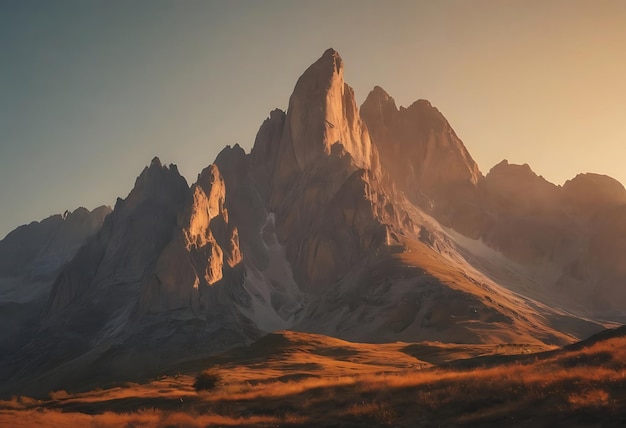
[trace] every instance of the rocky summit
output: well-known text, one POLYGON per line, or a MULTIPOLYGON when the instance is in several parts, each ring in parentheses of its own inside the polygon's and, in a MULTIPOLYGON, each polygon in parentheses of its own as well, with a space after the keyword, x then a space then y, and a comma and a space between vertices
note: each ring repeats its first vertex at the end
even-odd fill
POLYGON ((141 172, 129 194, 112 209, 79 210, 16 229, 0 243, 0 292, 3 315, 30 307, 29 317, 11 316, 11 332, 3 333, 3 352, 0 360, 1 394, 43 395, 54 389, 95 387, 157 375, 165 369, 251 342, 277 330, 292 330, 369 343, 433 341, 476 345, 522 343, 539 348, 567 344, 595 333, 617 318, 626 301, 625 282, 626 189, 611 177, 584 173, 558 187, 535 174, 529 166, 501 162, 484 175, 443 114, 426 99, 401 108, 382 88, 375 86, 359 109, 352 88, 344 82, 344 61, 334 49, 328 49, 297 80, 286 111, 273 110, 261 126, 249 154, 238 145, 225 147, 190 186, 174 165, 164 165, 157 157, 141 172))

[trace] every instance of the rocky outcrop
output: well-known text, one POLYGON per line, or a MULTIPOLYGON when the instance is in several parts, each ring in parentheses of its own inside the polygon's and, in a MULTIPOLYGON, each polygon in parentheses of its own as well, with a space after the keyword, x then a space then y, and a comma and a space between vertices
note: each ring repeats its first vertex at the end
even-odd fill
POLYGON ((387 234, 401 215, 394 211, 392 202, 384 189, 377 148, 372 145, 367 128, 360 119, 352 90, 343 80, 343 61, 336 51, 329 49, 298 79, 286 114, 275 110, 261 127, 251 153, 252 174, 257 178, 260 193, 266 195, 266 209, 275 214, 277 237, 285 245, 298 285, 312 292, 328 287, 368 254, 387 245, 392 233, 387 234))
POLYGON ((507 160, 503 160, 489 171, 482 184, 482 188, 486 201, 490 205, 489 208, 500 213, 511 213, 519 215, 526 215, 534 212, 557 209, 558 205, 559 194, 560 190, 558 186, 554 185, 535 173, 528 164, 519 165, 510 164, 507 160))
MULTIPOLYGON (((269 165, 269 185, 271 192, 269 199, 269 209, 276 212, 291 191, 293 182, 303 175, 307 175, 334 154, 344 152, 350 155, 350 161, 346 165, 348 175, 360 168, 371 171, 375 175, 380 175, 380 165, 377 151, 371 142, 367 128, 361 120, 357 109, 353 91, 344 81, 343 61, 337 52, 329 48, 315 63, 310 66, 298 80, 291 96, 287 113, 275 111, 262 127, 256 140, 253 150, 254 163, 259 164, 257 156, 263 157, 269 165)), ((331 196, 340 184, 327 191, 331 196)))
MULTIPOLYGON (((81 249, 75 258, 61 273, 55 282, 46 312, 51 317, 57 316, 75 300, 88 294, 105 295, 100 304, 108 303, 111 294, 108 288, 117 284, 126 284, 125 295, 137 296, 139 292, 139 285, 151 266, 155 263, 166 244, 171 240, 178 214, 182 208, 188 193, 187 183, 174 165, 163 166, 156 157, 137 179, 134 187, 125 200, 118 199, 114 210, 106 219, 100 232, 81 249)), ((92 298, 90 302, 94 303, 100 299, 92 298)))
POLYGON ((392 97, 377 85, 370 93, 361 107, 360 113, 372 136, 373 141, 379 152, 381 163, 398 187, 414 203, 432 213, 443 223, 460 228, 464 221, 463 217, 470 214, 478 182, 482 176, 476 164, 465 147, 443 115, 426 100, 418 100, 407 108, 402 107, 398 109, 392 97))
POLYGON ((290 99, 283 136, 286 145, 292 148, 299 171, 304 171, 320 157, 330 155, 333 145, 339 141, 352 156, 355 166, 377 172, 378 168, 377 153, 372 148, 367 128, 363 126, 355 103, 354 92, 343 80, 344 73, 343 62, 338 53, 332 49, 328 49, 315 63, 310 66, 298 80, 290 99))
POLYGON ((560 187, 550 183, 533 172, 529 165, 515 165, 504 161, 493 167, 484 178, 474 161, 443 115, 427 101, 420 99, 407 108, 397 107, 392 97, 379 87, 374 87, 361 107, 360 113, 380 154, 381 165, 393 182, 412 202, 432 215, 441 223, 472 239, 477 239, 514 261, 526 266, 536 282, 543 284, 544 292, 562 292, 567 288, 571 300, 582 304, 593 301, 594 311, 615 307, 614 301, 624 301, 617 285, 624 280, 619 246, 621 225, 616 214, 626 203, 626 191, 620 183, 609 177, 596 174, 580 174, 560 187))
POLYGON ((492 168, 480 185, 480 205, 487 219, 480 233, 481 239, 489 246, 503 253, 514 260, 525 263, 563 262, 571 257, 569 249, 575 239, 571 232, 576 226, 568 219, 559 202, 560 188, 534 173, 527 164, 521 165, 510 164, 505 160, 492 168))
POLYGON ((176 309, 189 309, 197 313, 200 309, 201 288, 214 285, 224 277, 225 270, 232 269, 242 261, 239 245, 238 229, 229 223, 228 212, 225 207, 226 188, 222 177, 216 165, 210 165, 200 174, 196 183, 191 188, 187 203, 178 216, 177 229, 172 240, 164 247, 157 260, 154 274, 148 276, 143 285, 140 306, 142 312, 161 312, 176 309))

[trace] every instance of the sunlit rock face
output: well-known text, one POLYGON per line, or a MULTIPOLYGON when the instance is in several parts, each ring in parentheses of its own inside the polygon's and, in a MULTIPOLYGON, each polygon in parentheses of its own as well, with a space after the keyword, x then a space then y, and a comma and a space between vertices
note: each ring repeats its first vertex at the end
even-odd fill
POLYGON ((476 234, 474 225, 468 222, 467 217, 476 217, 474 205, 477 185, 482 176, 478 167, 463 144, 442 114, 426 100, 418 100, 406 108, 402 107, 398 109, 393 98, 377 85, 369 94, 360 109, 360 113, 370 132, 374 143, 380 154, 381 163, 398 187, 414 203, 432 213, 443 223, 471 234, 476 234))
POLYGON ((196 312, 200 310, 200 287, 213 285, 224 277, 224 270, 235 267, 242 259, 237 228, 229 224, 228 212, 225 207, 226 187, 217 165, 210 165, 200 174, 196 183, 191 188, 187 203, 178 215, 177 228, 173 238, 164 248, 158 258, 154 272, 144 283, 140 303, 142 311, 150 312, 186 308, 196 312))
POLYGON ((336 51, 329 49, 298 79, 291 97, 288 112, 274 111, 261 127, 252 150, 251 162, 263 193, 267 195, 267 209, 276 215, 276 232, 280 242, 284 243, 298 283, 307 290, 320 290, 329 286, 370 252, 387 245, 391 226, 398 223, 399 215, 392 209, 392 202, 383 187, 381 169, 376 148, 372 145, 367 128, 361 120, 352 90, 343 80, 343 61, 336 51))
POLYGON ((334 144, 339 142, 352 157, 355 166, 377 172, 379 167, 376 153, 372 148, 367 128, 363 126, 355 101, 354 92, 344 81, 343 61, 337 52, 329 48, 315 63, 310 66, 298 80, 291 96, 283 135, 284 143, 292 148, 298 168, 303 172, 320 157, 330 155, 334 144))
POLYGON ((467 182, 476 185, 481 175, 477 165, 444 116, 426 100, 418 100, 406 108, 397 108, 394 99, 377 85, 370 93, 361 107, 360 112, 371 133, 380 153, 383 164, 388 166, 389 173, 396 177, 396 182, 404 188, 420 188, 427 195, 437 196, 437 190, 443 190, 447 186, 467 182))
POLYGON ((586 301, 593 311, 614 310, 616 301, 623 301, 624 295, 616 285, 624 281, 623 262, 616 254, 622 254, 619 236, 621 229, 619 211, 626 203, 626 191, 620 183, 609 177, 597 174, 580 174, 562 186, 554 185, 532 171, 531 166, 512 164, 505 160, 494 166, 484 178, 474 161, 443 115, 427 101, 420 99, 407 108, 398 108, 390 95, 378 86, 371 91, 360 109, 360 113, 369 130, 372 141, 380 154, 381 167, 397 188, 412 202, 432 215, 442 224, 470 238, 478 240, 528 269, 547 293, 562 293, 567 290, 567 297, 583 306, 586 301))

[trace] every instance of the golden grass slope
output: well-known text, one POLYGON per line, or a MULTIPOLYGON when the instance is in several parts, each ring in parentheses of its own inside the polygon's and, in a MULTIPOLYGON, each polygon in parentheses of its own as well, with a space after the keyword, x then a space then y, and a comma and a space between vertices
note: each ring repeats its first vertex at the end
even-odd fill
MULTIPOLYGON (((0 426, 30 427, 115 426, 362 426, 521 426, 619 426, 626 423, 626 328, 621 328, 594 339, 558 350, 514 356, 495 355, 502 347, 493 347, 490 352, 483 346, 475 349, 470 345, 449 346, 451 359, 461 354, 483 356, 465 360, 447 361, 437 344, 406 344, 366 345, 346 342, 321 336, 289 332, 274 335, 259 345, 232 351, 222 357, 195 363, 196 367, 181 368, 182 374, 165 376, 150 382, 76 394, 58 391, 50 395, 50 399, 38 401, 22 397, 0 403, 0 426), (223 377, 215 391, 196 392, 192 386, 196 373, 209 366, 223 377), (406 354, 427 354, 429 347, 437 349, 438 367, 424 360, 406 354)), ((522 348, 511 346, 508 351, 522 348)))

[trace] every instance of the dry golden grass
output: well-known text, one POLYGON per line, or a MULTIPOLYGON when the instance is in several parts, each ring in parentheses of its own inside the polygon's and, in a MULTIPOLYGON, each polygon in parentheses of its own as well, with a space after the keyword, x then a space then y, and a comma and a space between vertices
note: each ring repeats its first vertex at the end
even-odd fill
POLYGON ((37 409, 36 410, 10 411, 0 411, 0 426, 21 428, 44 427, 56 428, 87 427, 150 427, 161 426, 184 427, 225 426, 256 425, 261 426, 289 423, 297 423, 301 420, 294 416, 273 417, 269 416, 254 416, 243 418, 234 418, 220 415, 198 414, 183 412, 170 412, 152 409, 148 410, 142 409, 132 413, 122 413, 106 412, 94 415, 72 412, 62 412, 57 410, 37 409))
POLYGON ((345 426, 448 426, 455 425, 494 426, 569 426, 574 425, 619 426, 626 421, 626 337, 615 337, 582 346, 540 354, 505 357, 500 355, 438 367, 423 365, 417 360, 406 360, 404 366, 388 359, 405 344, 392 344, 380 347, 382 358, 377 360, 375 349, 365 344, 361 355, 358 344, 346 344, 291 332, 291 341, 263 361, 247 362, 222 362, 211 366, 223 374, 221 385, 214 391, 196 392, 193 387, 194 374, 168 376, 148 383, 75 394, 58 391, 51 394, 50 400, 39 401, 23 398, 0 402, 0 426, 28 427, 33 426, 69 427, 150 426, 320 426, 338 424, 345 426))

